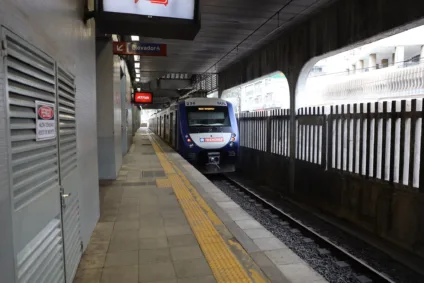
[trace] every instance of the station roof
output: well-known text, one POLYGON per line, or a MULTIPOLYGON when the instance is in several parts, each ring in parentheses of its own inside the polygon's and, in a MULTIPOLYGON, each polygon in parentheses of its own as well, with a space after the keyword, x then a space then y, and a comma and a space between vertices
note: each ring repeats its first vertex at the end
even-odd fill
MULTIPOLYGON (((152 38, 140 38, 140 42, 159 43, 167 44, 168 57, 140 57, 139 83, 146 83, 170 74, 175 74, 174 77, 185 79, 194 75, 206 73, 217 73, 241 57, 272 40, 285 29, 317 12, 332 0, 330 0, 246 0, 202 0, 201 5, 201 29, 193 41, 152 38)), ((136 73, 133 57, 129 61, 132 80, 135 81, 136 73)), ((132 41, 130 36, 120 37, 125 41, 132 41)))

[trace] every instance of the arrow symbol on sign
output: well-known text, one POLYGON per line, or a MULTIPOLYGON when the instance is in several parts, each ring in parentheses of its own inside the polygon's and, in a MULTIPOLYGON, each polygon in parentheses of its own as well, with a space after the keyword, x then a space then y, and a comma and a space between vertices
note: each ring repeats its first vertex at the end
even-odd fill
POLYGON ((124 47, 124 46, 122 43, 121 45, 117 45, 117 51, 122 52, 124 47))

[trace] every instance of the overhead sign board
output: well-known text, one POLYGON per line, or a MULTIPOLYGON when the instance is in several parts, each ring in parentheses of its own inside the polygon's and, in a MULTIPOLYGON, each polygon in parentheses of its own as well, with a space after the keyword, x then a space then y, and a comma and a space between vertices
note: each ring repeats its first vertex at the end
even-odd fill
POLYGON ((135 92, 134 97, 134 103, 137 104, 152 104, 153 102, 153 94, 150 92, 135 92))
POLYGON ((195 0, 117 0, 103 0, 103 10, 106 12, 111 12, 116 13, 140 15, 145 16, 160 17, 182 19, 193 20, 195 12, 195 0))
POLYGON ((56 138, 56 121, 55 104, 40 101, 35 101, 36 109, 36 141, 40 141, 54 139, 56 138))
POLYGON ((148 43, 138 42, 113 42, 113 50, 114 54, 130 55, 151 56, 167 56, 167 45, 165 44, 148 43))
POLYGON ((97 0, 96 26, 97 32, 105 34, 136 35, 146 37, 169 39, 193 40, 200 29, 200 19, 199 0, 97 0))

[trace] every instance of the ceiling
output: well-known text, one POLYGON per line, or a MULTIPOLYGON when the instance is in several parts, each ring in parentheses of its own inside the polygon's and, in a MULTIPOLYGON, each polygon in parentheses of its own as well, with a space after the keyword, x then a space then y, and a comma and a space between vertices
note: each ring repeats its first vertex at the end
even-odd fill
MULTIPOLYGON (((194 41, 174 40, 169 40, 154 38, 140 38, 141 42, 160 43, 167 44, 168 57, 140 57, 140 83, 146 83, 161 77, 169 73, 187 73, 193 75, 205 73, 217 73, 240 57, 264 44, 271 39, 271 35, 278 33, 322 8, 332 0, 204 0, 200 0, 201 22, 201 28, 194 41)), ((135 73, 133 55, 128 61, 132 78, 135 79, 135 73)), ((120 37, 126 41, 131 41, 131 37, 120 37)))

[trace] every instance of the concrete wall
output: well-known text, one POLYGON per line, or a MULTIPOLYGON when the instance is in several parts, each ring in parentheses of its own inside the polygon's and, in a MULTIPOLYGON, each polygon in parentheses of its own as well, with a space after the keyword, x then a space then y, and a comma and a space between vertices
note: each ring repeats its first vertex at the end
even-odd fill
MULTIPOLYGON (((83 10, 82 1, 54 0, 33 1, 27 0, 0 0, 0 24, 8 28, 55 59, 65 69, 76 75, 76 120, 77 124, 78 170, 81 187, 79 192, 80 202, 80 215, 83 240, 86 246, 99 216, 97 153, 96 104, 96 78, 94 22, 90 21, 88 25, 84 25, 81 19, 83 10)), ((11 227, 9 190, 6 149, 5 144, 5 90, 1 86, 0 91, 0 224, 0 273, 2 282, 14 282, 14 259, 11 242, 11 227)), ((4 71, 1 67, 0 74, 4 71)))
POLYGON ((113 96, 113 91, 114 87, 113 80, 113 76, 114 72, 113 67, 112 43, 98 40, 97 43, 97 117, 98 137, 97 135, 98 151, 99 177, 101 179, 115 179, 116 177, 115 154, 111 154, 114 150, 114 146, 115 142, 114 137, 114 118, 113 111, 114 107, 113 96))
POLYGON ((113 92, 113 107, 112 111, 107 115, 113 115, 114 118, 113 125, 114 148, 108 153, 115 152, 115 174, 113 179, 115 179, 118 175, 119 170, 122 165, 122 156, 123 158, 122 149, 122 129, 123 125, 122 116, 122 104, 125 103, 122 99, 121 93, 120 62, 119 56, 110 54, 113 56, 113 92))

